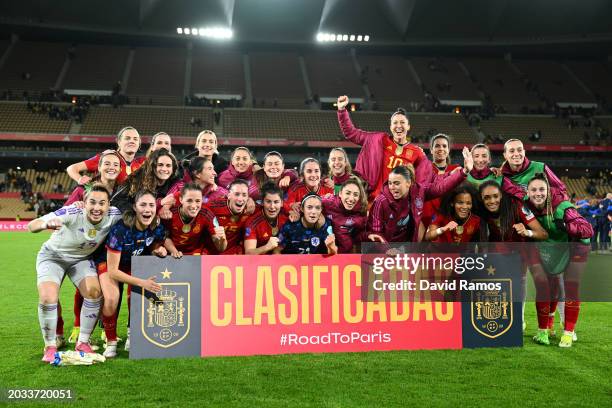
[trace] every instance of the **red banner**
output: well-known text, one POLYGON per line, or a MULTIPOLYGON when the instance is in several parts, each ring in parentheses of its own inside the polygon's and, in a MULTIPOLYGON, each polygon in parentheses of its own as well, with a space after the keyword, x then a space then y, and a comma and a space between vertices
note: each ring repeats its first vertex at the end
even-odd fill
POLYGON ((301 255, 297 265, 295 256, 278 255, 271 256, 202 256, 202 356, 244 355, 317 352, 341 352, 412 349, 460 349, 462 345, 462 316, 460 303, 415 301, 391 302, 380 299, 366 303, 360 299, 362 282, 360 255, 323 256, 315 255, 301 255))

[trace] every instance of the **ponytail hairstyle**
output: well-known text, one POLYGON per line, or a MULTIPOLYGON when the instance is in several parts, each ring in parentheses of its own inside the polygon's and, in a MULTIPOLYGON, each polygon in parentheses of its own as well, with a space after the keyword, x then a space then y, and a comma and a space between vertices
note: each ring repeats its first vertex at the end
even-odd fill
POLYGON ((330 152, 328 162, 328 168, 329 166, 327 178, 331 178, 333 177, 331 160, 331 154, 335 151, 337 151, 343 154, 345 161, 346 165, 345 166, 345 174, 352 174, 353 170, 347 153, 344 148, 340 147, 335 147, 330 150, 330 152))
MULTIPOLYGON (((103 151, 99 156, 98 169, 97 173, 88 184, 89 185, 96 182, 101 182, 101 177, 100 166, 102 165, 104 157, 108 156, 109 155, 113 155, 119 159, 120 166, 122 165, 120 164, 125 162, 125 159, 115 150, 110 149, 103 151)), ((85 187, 86 191, 88 189, 87 184, 85 187)))
POLYGON ((150 145, 145 155, 146 158, 150 157, 150 156, 153 151, 152 149, 155 143, 157 138, 162 135, 165 135, 169 137, 171 136, 168 133, 164 132, 158 132, 152 136, 151 140, 150 145))
POLYGON ((368 200, 363 183, 358 177, 353 175, 348 178, 341 186, 340 191, 344 190, 344 186, 353 185, 357 186, 359 193, 359 197, 360 211, 361 215, 367 215, 368 200))
POLYGON ((210 135, 214 136, 215 142, 215 150, 212 154, 219 154, 218 149, 218 140, 216 134, 211 130, 202 130, 198 135, 196 139, 195 146, 197 150, 200 142, 200 141, 204 135, 210 135))
MULTIPOLYGON (((122 219, 124 224, 129 228, 135 228, 136 224, 137 217, 134 208, 133 208, 136 204, 143 196, 151 195, 155 201, 155 193, 149 190, 145 189, 138 191, 134 197, 133 205, 123 212, 122 219)), ((152 230, 156 228, 160 224, 160 220, 156 212, 155 219, 151 223, 148 228, 152 230)))
POLYGON ((319 170, 321 168, 320 163, 318 160, 312 157, 307 157, 300 163, 299 172, 299 176, 303 179, 305 168, 305 166, 309 163, 315 163, 319 166, 319 170))
POLYGON ((402 107, 398 107, 395 111, 391 116, 391 118, 392 120, 394 116, 399 114, 403 115, 408 119, 407 111, 402 107))
POLYGON ((410 183, 415 183, 415 178, 416 180, 414 168, 411 163, 406 165, 401 165, 394 167, 390 173, 391 173, 403 176, 406 180, 412 182, 410 183))
MULTIPOLYGON (((280 152, 276 151, 270 151, 264 156, 262 164, 262 168, 259 169, 254 173, 258 188, 262 190, 263 188, 270 180, 264 170, 265 163, 268 158, 274 156, 279 158, 284 168, 284 159, 280 152)), ((280 177, 282 178, 282 173, 280 177)), ((261 196, 263 199, 263 194, 261 196)))
POLYGON ((189 182, 191 183, 187 183, 181 188, 180 193, 180 197, 184 197, 185 194, 189 191, 195 191, 202 192, 202 190, 196 183, 192 182, 189 182))
POLYGON ((451 140, 449 136, 443 133, 439 133, 431 137, 430 142, 430 151, 433 155, 433 149, 435 141, 439 139, 444 139, 446 140, 448 145, 449 153, 447 156, 446 161, 447 165, 451 163, 450 156, 450 152, 452 144, 451 140))
POLYGON ((141 139, 140 135, 136 129, 134 127, 130 126, 126 126, 120 130, 119 131, 116 136, 117 150, 115 151, 120 152, 120 150, 119 143, 122 137, 125 132, 131 130, 135 131, 139 138, 139 145, 138 150, 140 147, 141 143, 141 139))
POLYGON ((550 185, 548 179, 544 173, 536 173, 531 180, 527 183, 527 189, 531 183, 535 181, 542 181, 546 184, 547 190, 547 195, 545 205, 546 216, 549 223, 553 221, 554 215, 552 205, 552 197, 550 185))

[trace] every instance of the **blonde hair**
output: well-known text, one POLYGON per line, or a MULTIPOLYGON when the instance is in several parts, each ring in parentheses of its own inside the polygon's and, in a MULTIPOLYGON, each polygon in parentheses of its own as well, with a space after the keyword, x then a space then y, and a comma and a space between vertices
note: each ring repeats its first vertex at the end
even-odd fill
POLYGON ((151 139, 150 145, 145 155, 145 157, 149 157, 153 150, 152 149, 158 136, 165 135, 171 138, 169 134, 165 132, 161 131, 163 132, 158 132, 153 135, 151 139))
POLYGON ((345 159, 346 166, 345 167, 345 174, 352 174, 352 166, 349 159, 348 155, 345 150, 341 147, 335 147, 330 150, 329 158, 328 159, 328 163, 327 163, 329 168, 328 177, 331 178, 333 177, 332 171, 331 160, 331 156, 332 152, 337 151, 341 152, 343 155, 345 159))
POLYGON ((117 152, 120 152, 119 142, 126 131, 131 130, 135 131, 138 136, 139 142, 139 144, 138 149, 139 149, 142 142, 141 141, 141 137, 138 131, 134 127, 130 126, 126 126, 120 130, 119 131, 116 136, 117 150, 117 152))
POLYGON ((216 135, 213 131, 209 130, 202 130, 198 135, 196 139, 195 145, 196 149, 197 149, 203 136, 206 135, 213 135, 215 140, 215 149, 214 154, 219 154, 218 149, 218 140, 216 135))

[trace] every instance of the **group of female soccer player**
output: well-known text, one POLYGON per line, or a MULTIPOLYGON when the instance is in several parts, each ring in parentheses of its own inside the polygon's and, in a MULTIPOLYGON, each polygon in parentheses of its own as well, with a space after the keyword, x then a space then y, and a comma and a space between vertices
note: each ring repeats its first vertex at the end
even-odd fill
MULTIPOLYGON (((525 242, 533 241, 578 242, 591 238, 592 229, 569 202, 564 185, 545 164, 527 159, 521 140, 509 139, 504 146, 502 167, 491 168, 491 150, 483 143, 463 150, 463 167, 450 163, 451 138, 440 133, 431 139, 432 163, 421 148, 409 142, 410 125, 406 112, 400 108, 390 117, 390 132, 368 132, 355 128, 346 109, 349 97, 341 96, 337 102, 339 127, 347 140, 362 146, 354 170, 343 148, 333 148, 329 155, 327 175, 318 161, 310 156, 301 162, 298 172, 286 168, 280 152, 267 152, 260 167, 247 147, 237 147, 227 161, 218 154, 216 134, 206 129, 197 136, 196 150, 179 162, 172 153, 171 137, 163 131, 154 135, 145 157, 136 157, 141 139, 136 129, 127 126, 117 134, 117 150, 107 150, 87 160, 70 166, 66 171, 79 184, 61 209, 30 222, 29 231, 56 230, 38 253, 39 321, 45 344, 44 361, 50 361, 64 339, 58 288, 67 274, 77 288, 75 296, 75 328, 69 340, 76 343, 76 351, 93 352, 88 340, 101 312, 107 342, 104 356, 113 358, 117 353, 117 318, 123 284, 139 286, 156 293, 161 288, 154 278, 141 279, 131 276, 131 256, 145 255, 168 256, 230 254, 331 254, 359 252, 361 242, 525 242)), ((568 257, 544 256, 538 251, 525 251, 522 261, 531 271, 540 295, 536 303, 539 328, 534 341, 549 345, 558 293, 565 292, 565 304, 560 309, 565 327, 558 346, 570 347, 575 339, 574 328, 579 312, 578 283, 589 250, 573 245, 568 257)))

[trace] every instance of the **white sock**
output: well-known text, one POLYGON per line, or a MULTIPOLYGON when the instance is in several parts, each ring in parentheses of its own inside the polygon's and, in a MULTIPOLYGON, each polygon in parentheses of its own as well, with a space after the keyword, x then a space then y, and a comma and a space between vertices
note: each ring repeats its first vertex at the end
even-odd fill
POLYGON ((79 335, 78 340, 80 342, 88 342, 91 334, 97 322, 102 298, 101 297, 96 299, 92 299, 84 298, 80 316, 81 323, 79 335))
POLYGON ((38 312, 39 322, 43 338, 45 343, 45 347, 49 347, 51 346, 56 347, 56 331, 58 314, 57 311, 57 303, 49 304, 38 304, 38 312))
POLYGON ((563 301, 559 301, 558 304, 557 308, 562 326, 564 327, 565 317, 565 302, 563 301))

